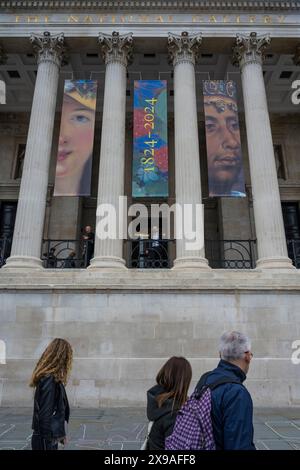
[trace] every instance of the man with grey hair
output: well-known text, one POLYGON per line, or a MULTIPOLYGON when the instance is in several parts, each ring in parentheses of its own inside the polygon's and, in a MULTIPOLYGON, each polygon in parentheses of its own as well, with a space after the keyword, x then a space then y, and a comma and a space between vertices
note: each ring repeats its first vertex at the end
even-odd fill
POLYGON ((221 384, 211 390, 212 406, 211 414, 214 438, 217 450, 255 450, 253 439, 253 404, 250 394, 242 383, 245 381, 253 355, 251 351, 251 343, 248 337, 242 333, 235 331, 225 333, 220 337, 219 349, 220 361, 218 365, 214 370, 203 375, 197 385, 198 391, 205 385, 216 383, 225 379, 226 383, 221 384))

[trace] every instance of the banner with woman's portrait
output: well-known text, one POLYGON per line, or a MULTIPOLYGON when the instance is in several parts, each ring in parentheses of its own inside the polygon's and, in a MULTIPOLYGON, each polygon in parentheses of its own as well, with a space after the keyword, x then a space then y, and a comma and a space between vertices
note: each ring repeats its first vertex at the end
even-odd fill
POLYGON ((222 196, 237 197, 246 197, 241 147, 241 143, 238 116, 236 85, 233 81, 217 81, 205 80, 203 84, 204 106, 208 171, 209 193, 210 197, 222 196))
POLYGON ((55 179, 54 196, 89 196, 90 194, 92 163, 96 104, 97 88, 97 81, 89 80, 65 80, 64 92, 57 158, 55 179))

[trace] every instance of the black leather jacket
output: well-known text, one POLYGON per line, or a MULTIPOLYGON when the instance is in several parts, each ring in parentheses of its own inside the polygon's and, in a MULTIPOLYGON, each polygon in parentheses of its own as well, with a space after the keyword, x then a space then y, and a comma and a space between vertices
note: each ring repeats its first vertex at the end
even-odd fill
POLYGON ((69 422, 69 417, 70 413, 68 401, 64 385, 60 382, 55 382, 53 375, 49 375, 41 378, 37 385, 34 397, 34 405, 32 425, 32 429, 41 436, 48 439, 62 438, 66 435, 65 426, 65 421, 69 422))

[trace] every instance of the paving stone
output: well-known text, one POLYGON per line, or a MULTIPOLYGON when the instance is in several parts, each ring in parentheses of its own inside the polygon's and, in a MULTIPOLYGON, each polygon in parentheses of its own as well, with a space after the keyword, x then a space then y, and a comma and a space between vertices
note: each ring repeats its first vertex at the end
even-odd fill
MULTIPOLYGON (((71 412, 71 417, 69 427, 69 441, 65 449, 84 450, 139 450, 145 436, 147 425, 146 413, 144 408, 120 408, 90 409, 74 408, 71 412)), ((255 444, 259 450, 300 450, 300 408, 256 408, 254 412, 254 427, 255 433, 254 438, 255 444)), ((32 410, 28 408, 0 408, 0 449, 13 449, 18 450, 31 448, 31 416, 32 410)))

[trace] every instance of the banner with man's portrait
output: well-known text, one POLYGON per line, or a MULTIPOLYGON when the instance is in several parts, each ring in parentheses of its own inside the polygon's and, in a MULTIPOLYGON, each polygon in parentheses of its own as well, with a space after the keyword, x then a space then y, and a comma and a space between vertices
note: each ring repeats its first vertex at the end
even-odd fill
POLYGON ((209 197, 227 196, 232 197, 246 197, 242 157, 241 144, 238 115, 236 85, 233 81, 221 81, 204 80, 203 84, 204 106, 208 171, 209 197))
POLYGON ((89 196, 90 194, 92 163, 96 104, 97 88, 97 81, 89 80, 65 80, 64 89, 64 94, 62 110, 56 168, 54 196, 89 196))
POLYGON ((168 147, 167 124, 167 82, 164 80, 139 80, 134 82, 134 115, 133 160, 132 193, 132 197, 168 197, 168 147))

